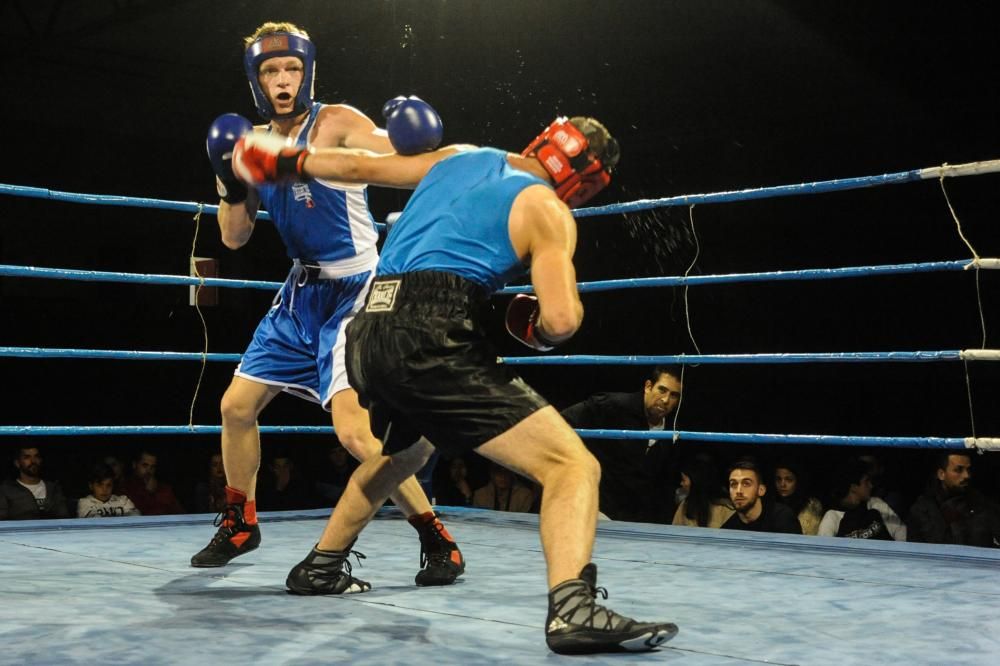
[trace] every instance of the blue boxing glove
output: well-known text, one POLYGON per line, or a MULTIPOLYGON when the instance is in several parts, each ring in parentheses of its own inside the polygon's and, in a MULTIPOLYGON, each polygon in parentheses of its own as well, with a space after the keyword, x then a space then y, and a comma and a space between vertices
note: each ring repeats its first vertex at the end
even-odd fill
POLYGON ((537 297, 526 294, 518 294, 511 300, 506 311, 505 324, 509 334, 526 346, 539 351, 551 351, 557 343, 546 338, 540 329, 539 323, 540 307, 537 297))
POLYGON ((443 134, 443 124, 437 112, 428 104, 415 96, 405 97, 400 96, 387 101, 382 111, 386 121, 386 128, 390 141, 398 154, 405 155, 412 155, 433 150, 440 144, 443 134))
POLYGON ((217 176, 217 189, 221 199, 230 204, 236 204, 244 202, 248 195, 248 188, 234 176, 232 165, 233 148, 240 138, 254 130, 251 122, 238 114, 228 113, 216 118, 210 126, 206 142, 206 149, 213 168, 217 176))

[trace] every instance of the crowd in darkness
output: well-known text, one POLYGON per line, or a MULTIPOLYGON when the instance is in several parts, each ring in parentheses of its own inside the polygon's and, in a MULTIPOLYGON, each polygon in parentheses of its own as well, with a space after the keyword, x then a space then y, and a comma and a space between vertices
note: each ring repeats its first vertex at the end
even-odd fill
MULTIPOLYGON (((221 453, 217 450, 205 452, 183 447, 116 446, 106 447, 102 455, 90 457, 77 471, 54 477, 46 473, 43 445, 22 441, 10 449, 13 475, 0 483, 0 520, 30 520, 54 518, 107 518, 124 516, 216 513, 224 510, 226 483, 221 453), (168 474, 160 473, 160 464, 167 462, 168 474)), ((259 474, 257 494, 261 509, 277 511, 330 507, 336 504, 357 464, 341 445, 336 443, 323 447, 306 460, 292 447, 270 447, 259 474)))
MULTIPOLYGON (((789 448, 677 442, 666 439, 586 440, 586 444, 601 464, 600 510, 602 519, 714 528, 1000 547, 1000 468, 989 455, 965 450, 859 450, 847 447, 789 448)), ((80 517, 84 518, 218 512, 225 508, 225 482, 221 454, 213 450, 125 445, 106 448, 64 479, 47 476, 42 444, 22 440, 8 449, 12 475, 0 484, 0 520, 80 517), (168 475, 160 474, 161 463, 167 460, 168 475)), ((357 463, 336 441, 322 445, 266 446, 256 494, 262 511, 332 507, 336 503, 357 463)), ((499 511, 538 513, 542 493, 540 486, 480 457, 473 455, 432 461, 423 481, 438 506, 468 506, 499 511)), ((639 391, 599 394, 561 410, 575 428, 668 430, 683 393, 681 369, 662 366, 652 369, 639 391)))

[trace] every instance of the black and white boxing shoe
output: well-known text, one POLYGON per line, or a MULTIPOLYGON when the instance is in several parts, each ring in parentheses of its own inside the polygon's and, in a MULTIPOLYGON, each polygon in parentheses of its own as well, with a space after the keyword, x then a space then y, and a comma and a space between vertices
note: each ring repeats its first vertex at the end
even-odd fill
POLYGON ((621 615, 594 602, 598 593, 607 598, 606 589, 596 587, 597 567, 592 563, 586 565, 580 573, 580 578, 563 582, 552 589, 549 594, 549 610, 546 627, 546 643, 552 651, 561 654, 582 654, 631 651, 646 651, 654 649, 674 637, 678 632, 678 627, 672 623, 660 623, 640 622, 621 615))
POLYGON ((371 584, 352 576, 352 566, 348 558, 353 553, 360 564, 360 560, 365 558, 364 554, 351 550, 350 546, 343 551, 321 551, 314 547, 306 558, 291 570, 286 580, 286 588, 289 593, 299 595, 333 595, 365 592, 371 590, 371 584))

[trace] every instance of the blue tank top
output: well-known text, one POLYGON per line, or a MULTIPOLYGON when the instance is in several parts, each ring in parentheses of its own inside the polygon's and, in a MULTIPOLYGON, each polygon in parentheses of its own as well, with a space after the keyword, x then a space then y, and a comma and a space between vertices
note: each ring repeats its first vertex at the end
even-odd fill
POLYGON ((516 196, 528 186, 547 183, 539 178, 509 165, 506 152, 490 148, 481 148, 455 154, 436 164, 422 180, 391 230, 383 247, 376 275, 400 274, 421 271, 441 271, 456 274, 495 291, 514 278, 525 273, 526 269, 514 251, 509 235, 509 214, 516 196))
MULTIPOLYGON (((366 187, 332 183, 318 179, 309 178, 303 181, 261 184, 256 188, 263 206, 270 214, 290 257, 324 263, 350 259, 369 251, 374 252, 378 236, 374 221, 368 209, 366 187)), ((308 136, 323 105, 314 102, 307 119, 296 137, 295 146, 307 146, 308 136)))

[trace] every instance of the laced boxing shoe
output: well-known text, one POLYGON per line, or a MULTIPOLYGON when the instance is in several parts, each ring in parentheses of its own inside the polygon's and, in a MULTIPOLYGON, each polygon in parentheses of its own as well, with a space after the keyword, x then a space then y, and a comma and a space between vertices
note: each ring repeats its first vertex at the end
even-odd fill
POLYGON ((458 546, 439 519, 432 512, 423 516, 415 516, 409 520, 418 530, 421 545, 420 562, 421 570, 416 574, 415 583, 419 586, 432 586, 451 585, 465 570, 465 560, 458 546))
POLYGON ((591 563, 582 568, 580 578, 563 582, 549 592, 549 609, 546 627, 546 643, 552 651, 561 654, 584 654, 604 652, 643 651, 651 650, 671 639, 678 633, 678 627, 672 623, 649 623, 632 620, 594 602, 598 593, 607 599, 607 590, 596 586, 597 567, 591 563))
POLYGON ((255 502, 246 502, 246 497, 242 492, 226 487, 227 505, 217 516, 213 524, 219 529, 208 545, 191 558, 191 567, 222 567, 234 558, 256 549, 261 544, 261 533, 256 521, 255 502))
POLYGON ((365 592, 371 589, 371 584, 352 576, 352 566, 348 558, 353 553, 360 564, 360 560, 366 558, 364 554, 351 550, 353 541, 344 551, 322 551, 314 547, 306 558, 294 567, 289 573, 286 579, 286 587, 289 594, 306 595, 328 595, 358 593, 365 592))

